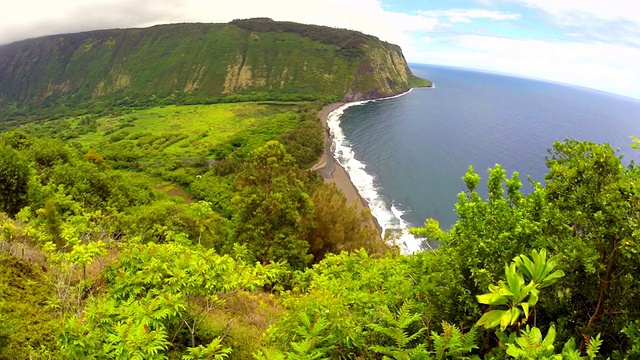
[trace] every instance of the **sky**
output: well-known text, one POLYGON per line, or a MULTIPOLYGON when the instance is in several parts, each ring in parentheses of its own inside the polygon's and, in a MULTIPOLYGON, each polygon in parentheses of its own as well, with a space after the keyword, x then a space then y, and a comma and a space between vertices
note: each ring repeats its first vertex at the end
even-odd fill
POLYGON ((445 65, 498 72, 576 85, 640 99, 640 1, 636 0, 238 0, 232 1, 204 0, 0 0, 0 44, 45 35, 113 28, 145 27, 165 23, 190 22, 228 22, 234 19, 256 17, 269 17, 275 20, 301 22, 357 30, 401 46, 408 62, 445 65))

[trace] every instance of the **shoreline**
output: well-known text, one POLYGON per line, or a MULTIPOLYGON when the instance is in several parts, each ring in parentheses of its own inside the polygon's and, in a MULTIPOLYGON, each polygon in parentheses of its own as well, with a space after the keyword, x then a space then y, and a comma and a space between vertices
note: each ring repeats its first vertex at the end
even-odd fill
MULTIPOLYGON (((315 171, 321 175, 326 183, 334 183, 337 188, 341 190, 347 199, 348 204, 356 204, 358 210, 362 210, 366 209, 371 211, 367 202, 359 193, 346 171, 333 156, 332 147, 332 143, 333 139, 330 133, 327 124, 328 117, 330 113, 348 103, 344 102, 336 102, 324 106, 318 115, 324 130, 323 135, 324 137, 325 149, 319 160, 310 170, 315 171)), ((375 217, 370 214, 371 221, 378 230, 381 238, 383 239, 382 228, 375 217)))
MULTIPOLYGON (((308 170, 318 172, 324 179, 325 183, 332 182, 336 183, 336 186, 343 191, 349 203, 356 201, 359 208, 363 208, 370 209, 367 201, 360 195, 358 190, 351 180, 347 172, 338 161, 334 158, 332 148, 333 142, 333 138, 328 127, 328 116, 335 110, 347 104, 352 103, 387 100, 402 96, 411 92, 414 88, 410 88, 398 94, 376 99, 370 99, 359 101, 336 102, 325 105, 318 114, 321 123, 324 130, 323 132, 325 147, 324 151, 317 163, 308 170)), ((382 233, 382 228, 375 217, 371 215, 381 233, 382 233)), ((427 88, 436 87, 433 83, 427 88)))
POLYGON ((388 245, 399 247, 401 253, 414 253, 417 239, 406 231, 411 226, 402 219, 403 212, 397 209, 392 205, 388 206, 372 182, 376 182, 372 176, 364 171, 365 165, 356 159, 340 127, 330 115, 335 111, 343 112, 348 107, 360 105, 373 101, 380 101, 397 98, 410 93, 415 88, 409 88, 402 92, 391 96, 357 101, 345 101, 332 103, 325 106, 319 111, 318 116, 324 129, 325 151, 314 166, 309 169, 315 171, 323 177, 325 183, 333 183, 343 192, 349 205, 354 204, 359 211, 367 209, 370 217, 370 222, 378 231, 379 238, 384 240, 387 231, 391 232, 393 239, 389 239, 388 245), (344 152, 346 148, 348 153, 341 155, 346 157, 350 167, 354 166, 353 170, 355 178, 351 179, 351 174, 338 162, 334 155, 334 151, 344 152), (361 195, 356 183, 364 188, 367 198, 361 195), (336 145, 340 149, 333 149, 336 145))

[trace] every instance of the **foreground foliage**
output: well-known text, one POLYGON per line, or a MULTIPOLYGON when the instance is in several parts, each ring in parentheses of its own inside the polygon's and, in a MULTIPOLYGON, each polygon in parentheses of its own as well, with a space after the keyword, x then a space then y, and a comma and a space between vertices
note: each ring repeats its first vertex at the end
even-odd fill
POLYGON ((266 142, 243 155, 230 154, 193 182, 193 190, 207 201, 172 197, 141 176, 114 169, 99 152, 67 146, 59 141, 16 132, 2 135, 1 151, 19 156, 4 160, 7 166, 27 167, 14 182, 4 182, 17 191, 18 206, 0 219, 0 310, 0 357, 19 358, 268 359, 340 358, 345 359, 468 359, 480 358, 555 359, 634 358, 640 351, 638 256, 638 170, 633 163, 625 166, 608 145, 571 141, 555 144, 547 159, 549 173, 545 184, 532 183, 532 192, 524 194, 517 172, 510 179, 499 165, 489 170, 487 199, 477 193, 480 177, 470 168, 463 178, 467 186, 455 205, 460 220, 446 232, 432 219, 413 233, 441 243, 437 250, 402 256, 382 246, 366 215, 347 205, 343 195, 334 187, 323 184, 277 141, 266 142))
POLYGON ((168 350, 187 350, 185 358, 222 356, 231 352, 230 348, 221 345, 225 333, 207 326, 206 318, 215 308, 223 305, 228 294, 242 290, 253 291, 273 282, 280 276, 284 266, 276 264, 268 266, 252 265, 228 256, 219 256, 214 251, 195 248, 177 244, 158 245, 150 243, 146 245, 131 245, 123 248, 118 262, 104 272, 108 292, 89 298, 81 314, 66 317, 61 339, 62 349, 73 358, 128 358, 161 359, 168 350))
POLYGON ((625 167, 610 146, 569 140, 555 145, 546 160, 549 171, 545 185, 532 183, 533 192, 525 196, 519 190, 521 185, 516 172, 510 180, 499 166, 489 170, 488 189, 489 197, 485 202, 475 190, 480 178, 470 169, 463 179, 468 187, 468 192, 460 194, 456 210, 461 218, 449 232, 442 232, 433 221, 428 221, 423 229, 415 230, 417 234, 437 239, 444 244, 439 251, 441 256, 447 257, 461 275, 455 287, 461 286, 476 294, 483 292, 499 275, 499 264, 531 249, 545 248, 556 257, 560 268, 565 275, 557 291, 541 290, 533 322, 545 324, 555 323, 561 339, 575 338, 582 339, 580 348, 584 349, 590 337, 600 334, 605 341, 601 350, 607 354, 618 354, 629 349, 629 340, 621 331, 640 316, 634 303, 640 289, 636 270, 639 264, 638 251, 638 192, 634 184, 638 177, 638 168, 632 163, 625 167))
POLYGON ((47 305, 54 296, 54 288, 52 283, 41 270, 15 257, 0 251, 0 359, 39 359, 56 358, 61 356, 57 344, 59 333, 54 323, 55 314, 47 305))
MULTIPOLYGON (((0 220, 2 251, 28 263, 29 268, 46 270, 45 276, 36 281, 46 282, 49 290, 37 289, 37 296, 47 300, 30 308, 46 306, 48 313, 34 318, 62 331, 41 340, 25 332, 28 327, 16 326, 16 334, 9 336, 12 327, 2 328, 2 343, 10 354, 19 353, 34 357, 35 351, 58 349, 71 358, 102 358, 229 357, 246 358, 258 349, 261 336, 280 309, 274 297, 261 295, 264 290, 280 291, 290 283, 290 268, 304 269, 310 260, 321 261, 327 250, 308 252, 307 238, 319 238, 320 224, 327 221, 327 213, 315 213, 311 194, 324 193, 330 188, 320 182, 315 175, 300 169, 313 152, 288 153, 285 146, 275 141, 264 143, 264 137, 249 137, 247 148, 228 154, 195 182, 201 193, 210 191, 209 183, 222 183, 218 193, 207 194, 208 201, 195 202, 185 193, 182 198, 168 196, 168 191, 158 191, 149 177, 111 168, 114 160, 95 151, 67 145, 59 140, 16 131, 2 134, 0 147, 5 153, 6 213, 0 220), (16 341, 22 336, 30 336, 34 341, 16 341), (261 205, 260 194, 272 199, 261 205), (261 171, 268 168, 272 170, 267 176, 261 171)), ((353 244, 368 245, 368 237, 372 234, 366 214, 347 207, 343 195, 333 188, 334 210, 341 211, 343 206, 360 223, 351 223, 353 244)), ((286 132, 287 144, 295 148, 308 137, 286 132)), ((339 239, 332 239, 326 246, 336 250, 339 239)), ((7 296, 20 296, 8 289, 7 296)), ((263 132, 267 139, 276 135, 263 132)), ((322 207, 323 197, 315 201, 322 207)), ((12 287, 19 283, 7 281, 12 287)))

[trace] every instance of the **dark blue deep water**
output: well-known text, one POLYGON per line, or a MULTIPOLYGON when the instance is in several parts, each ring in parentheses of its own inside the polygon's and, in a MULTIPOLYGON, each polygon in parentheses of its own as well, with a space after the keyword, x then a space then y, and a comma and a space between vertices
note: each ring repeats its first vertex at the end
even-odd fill
MULTIPOLYGON (((454 208, 457 194, 465 189, 462 177, 470 164, 485 180, 489 169, 499 162, 506 170, 509 177, 514 170, 519 172, 524 192, 532 190, 526 179, 527 174, 537 181, 543 181, 546 172, 545 155, 554 142, 569 138, 610 144, 624 155, 626 160, 640 158, 640 153, 630 148, 630 135, 640 136, 640 101, 593 90, 553 83, 470 70, 430 65, 412 65, 413 74, 433 81, 437 87, 430 89, 422 88, 393 99, 371 102, 347 108, 339 119, 344 139, 342 144, 336 144, 336 157, 347 169, 356 184, 360 175, 352 163, 357 163, 372 179, 372 183, 359 186, 374 207, 386 207, 389 216, 375 214, 384 227, 406 227, 422 225, 426 218, 435 218, 447 229, 457 220, 454 208), (372 198, 372 191, 377 195, 377 200, 372 198), (390 218, 396 215, 395 224, 390 218)), ((486 194, 485 183, 481 183, 482 191, 486 194)))

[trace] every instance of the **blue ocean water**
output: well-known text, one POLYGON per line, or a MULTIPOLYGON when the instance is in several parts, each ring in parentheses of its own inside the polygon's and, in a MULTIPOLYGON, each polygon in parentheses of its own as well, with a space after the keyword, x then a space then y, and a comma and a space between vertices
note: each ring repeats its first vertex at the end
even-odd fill
MULTIPOLYGON (((640 136, 640 101, 593 90, 553 83, 484 72, 432 65, 411 65, 415 75, 432 80, 436 88, 422 88, 392 99, 353 104, 332 114, 330 126, 334 135, 334 153, 339 162, 344 166, 383 228, 400 229, 422 225, 427 218, 436 218, 444 228, 449 228, 456 220, 454 209, 457 194, 465 189, 462 177, 470 164, 486 180, 488 169, 499 162, 509 175, 518 170, 525 192, 531 190, 527 177, 543 182, 546 172, 545 155, 554 142, 569 138, 610 144, 628 159, 640 159, 640 153, 630 148, 630 135, 640 136)), ((405 236, 405 252, 418 249, 418 240, 405 236)), ((480 185, 481 194, 486 195, 485 182, 480 185)))

